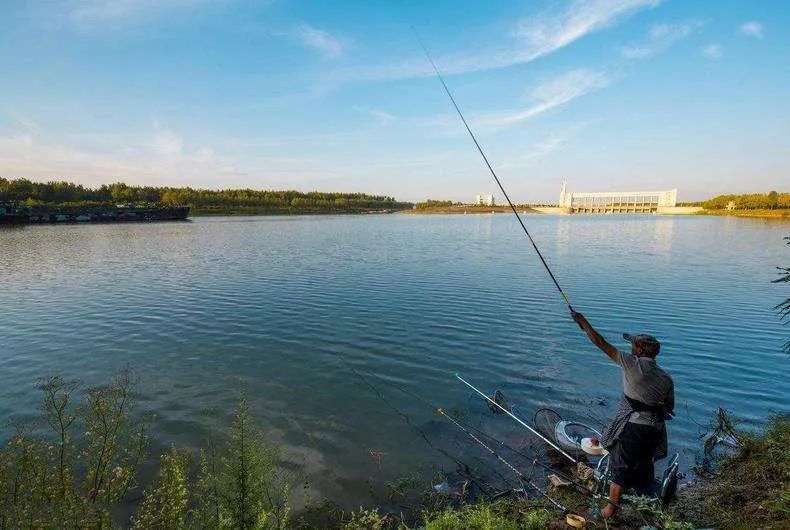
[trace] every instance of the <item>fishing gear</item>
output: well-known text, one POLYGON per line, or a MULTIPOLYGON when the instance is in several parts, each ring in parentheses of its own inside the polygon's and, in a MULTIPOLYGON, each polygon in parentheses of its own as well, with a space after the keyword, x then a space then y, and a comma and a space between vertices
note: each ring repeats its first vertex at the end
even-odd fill
POLYGON ((495 451, 487 445, 453 418, 446 414, 445 410, 440 408, 436 411, 449 420, 463 431, 482 447, 498 459, 515 474, 522 484, 526 482, 530 487, 536 491, 564 513, 568 511, 566 507, 553 499, 549 495, 543 491, 527 477, 495 451))
MULTIPOLYGON (((466 463, 443 449, 435 446, 420 428, 411 423, 407 415, 392 405, 375 385, 370 382, 367 377, 378 379, 383 383, 407 395, 429 407, 447 419, 457 427, 505 464, 507 468, 513 471, 519 481, 524 475, 476 436, 472 435, 471 431, 530 461, 534 467, 536 465, 565 479, 581 491, 590 495, 594 498, 611 502, 607 496, 599 494, 595 490, 580 482, 573 477, 539 461, 534 455, 528 455, 481 429, 460 421, 456 418, 450 416, 444 408, 439 407, 417 394, 404 387, 393 382, 384 380, 379 376, 356 368, 347 361, 344 356, 335 352, 331 352, 351 371, 383 401, 398 414, 404 418, 405 422, 421 436, 431 448, 439 452, 453 461, 462 469, 472 482, 493 499, 498 496, 490 493, 487 488, 472 476, 466 463)), ((530 486, 542 495, 547 497, 554 505, 558 504, 529 480, 530 486)), ((507 485, 508 481, 499 473, 494 471, 507 485)), ((618 503, 612 503, 619 507, 618 503)), ((541 436, 544 441, 549 442, 541 436)))
POLYGON ((488 403, 497 407, 518 423, 527 429, 542 440, 555 449, 575 464, 579 462, 578 461, 558 446, 511 412, 492 399, 460 376, 459 374, 455 373, 454 376, 460 381, 469 387, 484 398, 488 403))
POLYGON ((499 389, 496 389, 490 398, 490 401, 496 404, 487 403, 490 411, 495 414, 501 414, 503 409, 507 410, 512 411, 512 407, 508 405, 504 395, 499 389))
POLYGON ((438 78, 467 131, 474 143, 485 164, 508 203, 512 211, 554 284, 565 303, 572 312, 573 310, 568 297, 557 280, 522 219, 489 161, 475 135, 471 129, 461 110, 439 70, 419 35, 415 29, 415 34, 420 45, 438 78))

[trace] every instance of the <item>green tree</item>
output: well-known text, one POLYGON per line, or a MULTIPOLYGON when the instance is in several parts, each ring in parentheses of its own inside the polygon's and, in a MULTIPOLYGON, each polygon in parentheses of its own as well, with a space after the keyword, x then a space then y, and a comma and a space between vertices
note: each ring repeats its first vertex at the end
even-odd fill
POLYGON ((237 408, 231 428, 231 435, 222 464, 220 484, 222 510, 226 513, 232 529, 252 529, 284 526, 287 519, 287 509, 283 513, 283 506, 275 500, 274 494, 278 493, 276 470, 279 460, 279 451, 277 447, 265 440, 260 432, 254 425, 247 402, 246 391, 242 388, 239 395, 237 408))
POLYGON ((145 529, 158 528, 172 530, 180 530, 187 527, 186 519, 189 495, 187 478, 188 472, 188 455, 171 447, 169 452, 161 455, 159 474, 151 490, 146 492, 131 526, 135 529, 145 529))
POLYGON ((779 199, 779 194, 775 191, 770 191, 768 194, 768 207, 772 209, 776 209, 778 205, 779 199))

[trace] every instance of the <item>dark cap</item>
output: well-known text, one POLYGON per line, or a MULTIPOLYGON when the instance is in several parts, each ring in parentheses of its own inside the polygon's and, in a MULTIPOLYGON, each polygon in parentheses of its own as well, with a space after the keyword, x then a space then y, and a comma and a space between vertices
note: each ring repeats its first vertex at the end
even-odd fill
POLYGON ((656 338, 651 335, 645 334, 636 334, 632 335, 627 333, 623 333, 623 338, 627 341, 637 345, 644 353, 654 357, 660 352, 660 343, 656 338))

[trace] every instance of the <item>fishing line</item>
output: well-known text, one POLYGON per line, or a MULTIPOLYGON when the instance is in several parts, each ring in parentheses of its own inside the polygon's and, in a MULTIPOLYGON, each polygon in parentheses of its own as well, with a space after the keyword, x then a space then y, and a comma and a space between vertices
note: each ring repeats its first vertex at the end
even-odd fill
POLYGON ((473 141, 485 164, 508 203, 512 211, 554 284, 559 293, 566 304, 571 311, 573 310, 568 297, 561 287, 522 219, 489 161, 486 155, 458 105, 448 86, 418 33, 412 28, 420 45, 456 111, 473 141))

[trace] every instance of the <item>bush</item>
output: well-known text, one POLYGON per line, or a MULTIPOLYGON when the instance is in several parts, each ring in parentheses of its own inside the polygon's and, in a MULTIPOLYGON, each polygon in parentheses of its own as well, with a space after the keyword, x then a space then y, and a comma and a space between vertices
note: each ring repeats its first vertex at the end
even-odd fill
POLYGON ((482 503, 474 505, 467 505, 460 509, 448 508, 436 514, 429 515, 425 521, 425 530, 459 530, 463 529, 478 530, 516 530, 520 529, 535 530, 547 528, 551 519, 551 514, 548 510, 537 508, 521 512, 517 518, 510 517, 507 513, 499 512, 497 503, 491 504, 482 503))
MULTIPOLYGON (((83 404, 75 405, 73 397, 80 385, 54 377, 40 383, 38 388, 43 392, 42 424, 48 428, 34 437, 30 428, 21 426, 0 450, 0 528, 109 528, 113 526, 112 511, 126 500, 128 491, 136 485, 139 467, 146 454, 148 443, 145 423, 134 414, 134 387, 137 380, 129 369, 117 373, 110 385, 86 389, 83 404)), ((132 528, 208 528, 244 529, 283 528, 288 524, 290 488, 279 467, 279 449, 265 439, 253 423, 245 394, 242 389, 228 443, 219 452, 210 441, 207 450, 201 450, 197 472, 192 469, 192 459, 189 454, 174 447, 161 456, 157 477, 145 491, 137 512, 132 518, 132 528)))

